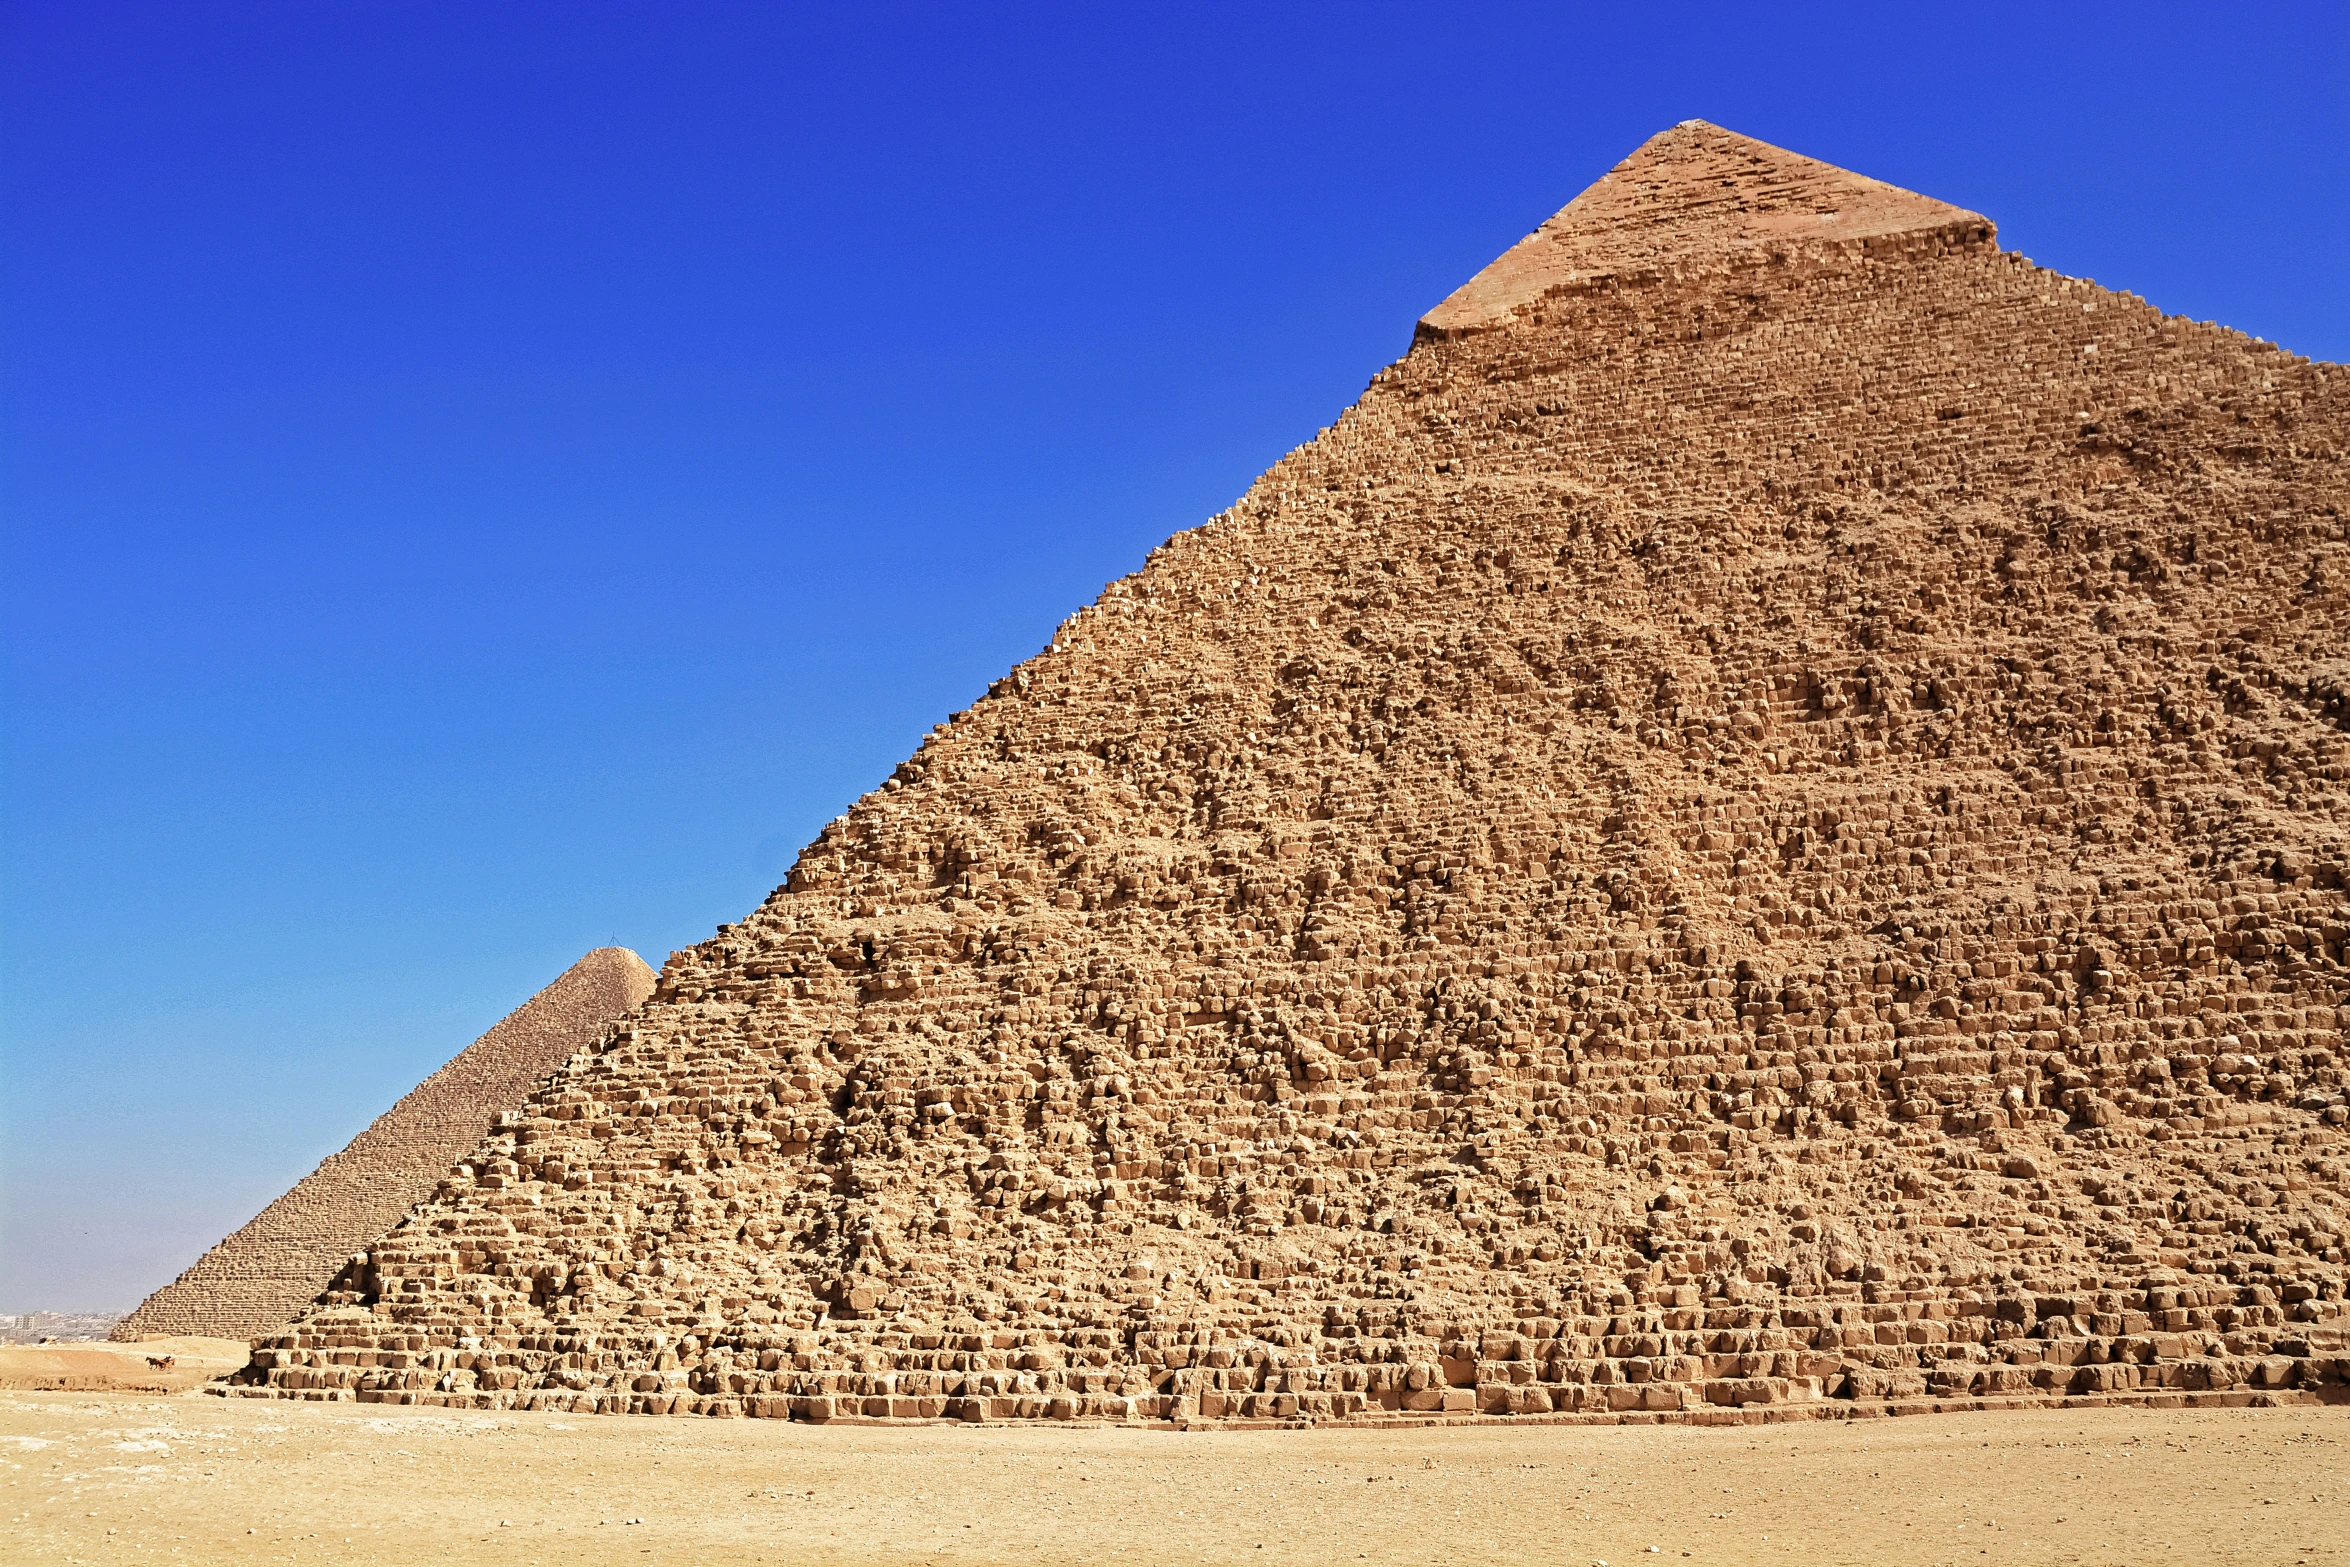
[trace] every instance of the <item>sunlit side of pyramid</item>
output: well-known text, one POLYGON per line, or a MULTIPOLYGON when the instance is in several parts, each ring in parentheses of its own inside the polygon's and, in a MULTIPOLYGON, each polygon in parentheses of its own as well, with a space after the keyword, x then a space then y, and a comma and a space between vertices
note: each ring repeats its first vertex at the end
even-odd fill
POLYGON ((613 1411, 894 1419, 1754 1419, 2065 1398, 2292 1401, 2343 1392, 2345 791, 2350 688, 2344 374, 2001 253, 1985 219, 1694 122, 1660 135, 1441 307, 1336 425, 1106 593, 820 836, 764 906, 668 964, 653 999, 507 1119, 463 1169, 241 1374, 250 1394, 613 1411))
POLYGON ((480 1144, 496 1114, 520 1102, 564 1059, 595 1044, 608 1027, 653 990, 653 972, 634 952, 612 946, 590 952, 388 1109, 348 1144, 117 1324, 110 1336, 120 1342, 185 1334, 246 1339, 278 1331, 320 1296, 351 1257, 393 1226, 414 1203, 431 1196, 450 1167, 480 1144))

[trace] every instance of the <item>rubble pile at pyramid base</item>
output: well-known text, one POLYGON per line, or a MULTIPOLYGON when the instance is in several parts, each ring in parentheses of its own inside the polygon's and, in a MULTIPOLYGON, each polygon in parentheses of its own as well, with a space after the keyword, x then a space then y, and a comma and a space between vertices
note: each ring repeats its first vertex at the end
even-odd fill
POLYGON ((1334 428, 1278 465, 1230 512, 1169 542, 824 832, 760 909, 667 965, 654 996, 537 1094, 238 1378, 251 1396, 793 1418, 1234 1421, 1783 1418, 2054 1399, 2274 1402, 2345 1397, 2350 1143, 2341 1038, 2350 991, 2349 379, 1999 252, 1986 221, 1697 125, 1660 136, 1454 301, 1334 428))

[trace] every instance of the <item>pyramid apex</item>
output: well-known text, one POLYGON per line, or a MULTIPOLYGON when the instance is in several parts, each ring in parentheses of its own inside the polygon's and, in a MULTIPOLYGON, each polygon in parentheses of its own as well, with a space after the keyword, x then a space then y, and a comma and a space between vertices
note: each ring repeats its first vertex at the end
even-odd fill
POLYGON ((1904 234, 1940 234, 1958 243, 1991 244, 1994 226, 1977 214, 1692 118, 1653 135, 1594 184, 1446 299, 1419 323, 1422 336, 1454 336, 1497 327, 1554 288, 1609 275, 1633 275, 1745 253, 1866 243, 1904 234))

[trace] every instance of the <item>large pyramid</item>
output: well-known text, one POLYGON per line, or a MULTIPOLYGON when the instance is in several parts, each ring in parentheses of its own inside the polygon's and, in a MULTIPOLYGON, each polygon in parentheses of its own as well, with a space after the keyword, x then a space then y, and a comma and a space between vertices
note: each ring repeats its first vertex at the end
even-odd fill
POLYGON ((652 992, 654 972, 625 947, 593 950, 402 1098, 347 1145, 144 1302, 109 1334, 120 1342, 185 1334, 248 1339, 282 1329, 330 1285, 351 1257, 395 1225, 412 1205, 432 1195, 442 1177, 490 1132, 493 1116, 518 1103, 567 1057, 593 1047, 611 1024, 652 992))
POLYGON ((2344 1021, 2350 771, 2350 377, 2000 252, 1982 218, 1694 122, 1662 133, 1441 307, 1339 422, 1106 592, 806 849, 786 889, 665 968, 653 999, 533 1098, 239 1378, 249 1394, 558 1409, 881 1419, 1767 1418, 2056 1398, 2291 1400, 2344 1393, 2344 1021))

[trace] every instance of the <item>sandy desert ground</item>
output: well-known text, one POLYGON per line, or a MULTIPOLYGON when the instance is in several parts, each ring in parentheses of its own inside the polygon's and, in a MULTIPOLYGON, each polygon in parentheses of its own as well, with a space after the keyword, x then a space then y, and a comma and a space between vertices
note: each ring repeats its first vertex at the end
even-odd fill
POLYGON ((1522 1563, 2339 1563, 2350 1557, 2350 1407, 2212 1411, 2091 1410, 1942 1416, 1751 1428, 1493 1428, 1176 1434, 1116 1429, 811 1427, 776 1422, 490 1414, 168 1396, 0 1391, 0 1556, 13 1564, 126 1562, 875 1563, 1249 1562, 1522 1563))
POLYGON ((180 1393, 190 1391, 243 1365, 250 1357, 250 1346, 242 1340, 184 1336, 123 1343, 75 1341, 52 1344, 0 1346, 0 1390, 133 1393, 180 1393))

